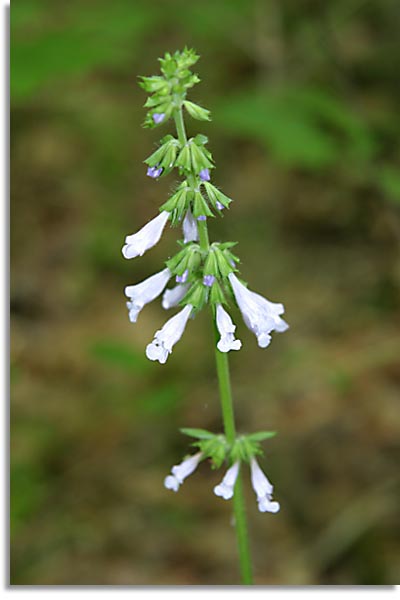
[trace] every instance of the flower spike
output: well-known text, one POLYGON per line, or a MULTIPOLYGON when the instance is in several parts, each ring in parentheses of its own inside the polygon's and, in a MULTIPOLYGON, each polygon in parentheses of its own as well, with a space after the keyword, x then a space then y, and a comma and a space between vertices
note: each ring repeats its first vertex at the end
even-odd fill
POLYGON ((125 238, 125 244, 122 249, 122 253, 125 258, 129 259, 141 256, 149 249, 158 243, 158 242, 171 213, 164 211, 154 218, 137 232, 137 233, 129 235, 125 238))
POLYGON ((189 428, 181 429, 182 433, 195 438, 196 453, 183 459, 164 479, 164 488, 177 492, 185 479, 195 471, 201 461, 208 459, 214 469, 226 463, 228 467, 221 480, 214 488, 214 494, 226 500, 234 498, 233 506, 236 527, 239 533, 239 553, 244 584, 252 584, 251 565, 246 538, 246 526, 244 506, 239 481, 241 465, 249 463, 251 482, 260 512, 278 513, 281 504, 273 499, 273 486, 255 459, 262 453, 261 442, 273 436, 274 431, 261 431, 236 434, 227 353, 241 349, 242 341, 235 337, 236 326, 226 308, 231 300, 235 300, 247 327, 255 334, 259 346, 264 349, 270 344, 272 331, 282 332, 288 329, 288 324, 283 320, 284 304, 271 302, 259 294, 248 289, 237 277, 240 258, 233 253, 234 241, 210 241, 208 226, 211 217, 222 217, 233 201, 214 184, 215 161, 208 147, 208 137, 200 133, 188 136, 185 127, 184 114, 199 121, 210 121, 210 114, 208 110, 188 100, 188 91, 201 80, 191 69, 199 57, 193 50, 186 49, 166 54, 160 61, 160 74, 152 77, 142 77, 140 85, 149 95, 144 105, 147 110, 144 126, 153 129, 175 121, 175 131, 163 136, 156 148, 144 162, 147 176, 155 180, 166 177, 175 171, 181 179, 168 199, 161 205, 159 214, 135 233, 127 236, 122 251, 123 257, 130 259, 140 256, 159 242, 168 220, 173 227, 178 227, 182 231, 178 252, 168 256, 163 269, 137 284, 125 286, 130 321, 135 324, 143 307, 161 295, 163 309, 178 307, 177 311, 154 335, 153 339, 146 347, 146 355, 149 360, 165 364, 175 345, 182 337, 189 320, 208 305, 211 307, 217 336, 215 352, 224 426, 224 433, 214 433, 205 429, 189 428), (172 288, 166 288, 170 281, 174 281, 172 288))

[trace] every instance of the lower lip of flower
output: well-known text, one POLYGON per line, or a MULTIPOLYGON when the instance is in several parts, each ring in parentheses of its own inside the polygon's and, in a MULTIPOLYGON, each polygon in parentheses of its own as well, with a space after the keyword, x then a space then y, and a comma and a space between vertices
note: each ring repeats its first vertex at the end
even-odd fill
POLYGON ((162 168, 152 167, 148 167, 146 175, 152 178, 156 178, 160 176, 163 170, 162 168))
POLYGON ((189 273, 188 270, 184 270, 186 271, 181 275, 177 275, 176 278, 176 282, 179 283, 184 283, 187 281, 189 273))
POLYGON ((208 218, 204 215, 199 215, 201 216, 197 217, 197 220, 200 221, 206 221, 206 218, 208 218))
POLYGON ((210 176, 209 169, 205 168, 207 169, 202 169, 199 174, 200 179, 203 181, 208 181, 210 180, 210 176))
POLYGON ((211 287, 213 284, 215 280, 215 276, 213 275, 205 275, 203 278, 203 284, 208 287, 211 287))
POLYGON ((161 123, 164 119, 165 117, 165 113, 154 113, 152 118, 153 118, 154 123, 157 124, 161 123))

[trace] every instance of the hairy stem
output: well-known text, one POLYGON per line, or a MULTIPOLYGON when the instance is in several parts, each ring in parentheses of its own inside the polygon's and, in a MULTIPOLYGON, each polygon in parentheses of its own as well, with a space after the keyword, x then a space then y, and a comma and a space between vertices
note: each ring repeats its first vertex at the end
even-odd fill
MULTIPOLYGON (((238 545, 241 574, 243 583, 249 585, 253 583, 252 576, 252 569, 246 520, 245 507, 242 484, 241 474, 239 474, 236 482, 233 501, 234 509, 235 523, 238 545)), ((236 433, 231 386, 228 358, 227 353, 222 353, 215 347, 216 357, 216 367, 219 384, 223 423, 227 442, 231 445, 235 442, 236 433)), ((176 111, 174 117, 179 141, 182 146, 187 143, 187 137, 183 118, 182 109, 176 111)), ((207 221, 198 221, 199 240, 201 249, 206 252, 210 246, 209 241, 207 221)), ((197 182, 195 173, 190 173, 187 178, 190 186, 195 189, 197 182)), ((215 314, 214 315, 214 325, 217 343, 219 335, 216 325, 215 314)))

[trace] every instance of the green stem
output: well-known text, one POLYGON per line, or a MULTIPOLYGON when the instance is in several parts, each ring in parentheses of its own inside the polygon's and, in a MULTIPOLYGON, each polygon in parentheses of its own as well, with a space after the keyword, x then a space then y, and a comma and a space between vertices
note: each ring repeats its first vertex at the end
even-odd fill
MULTIPOLYGON (((241 475, 240 472, 235 485, 233 503, 234 509, 235 523, 238 545, 240 566, 243 584, 249 585, 253 583, 252 576, 252 569, 247 528, 246 520, 245 507, 242 485, 241 475)), ((216 347, 216 366, 219 385, 223 421, 226 438, 229 445, 234 443, 236 436, 236 432, 231 387, 228 358, 227 353, 221 353, 216 347)), ((176 111, 174 117, 179 141, 182 146, 187 143, 187 137, 183 118, 182 109, 176 111)), ((208 251, 210 246, 209 241, 208 230, 206 221, 198 221, 199 240, 202 251, 208 251)), ((188 182, 194 189, 196 186, 196 174, 190 173, 188 176, 188 182)), ((215 315, 214 316, 214 323, 217 343, 219 338, 219 334, 216 326, 215 315)))
MULTIPOLYGON (((240 472, 236 482, 233 499, 235 522, 239 554, 239 559, 243 584, 250 585, 253 583, 252 572, 252 566, 250 553, 243 491, 241 474, 240 472)), ((222 353, 216 347, 216 362, 224 428, 227 441, 230 445, 235 441, 236 435, 229 366, 227 353, 222 353)), ((218 341, 219 335, 216 326, 216 341, 218 341)))
POLYGON ((183 117, 182 108, 179 109, 174 112, 174 118, 177 131, 178 139, 181 145, 183 145, 187 143, 187 139, 184 122, 183 117))

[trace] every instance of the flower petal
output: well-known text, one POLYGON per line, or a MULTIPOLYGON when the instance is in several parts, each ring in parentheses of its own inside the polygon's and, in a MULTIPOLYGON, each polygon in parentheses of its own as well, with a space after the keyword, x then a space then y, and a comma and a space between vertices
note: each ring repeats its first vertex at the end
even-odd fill
POLYGON ((138 231, 134 234, 128 235, 125 240, 125 244, 122 249, 123 256, 128 259, 134 258, 138 256, 142 256, 146 251, 158 243, 170 214, 169 212, 163 211, 138 231))

